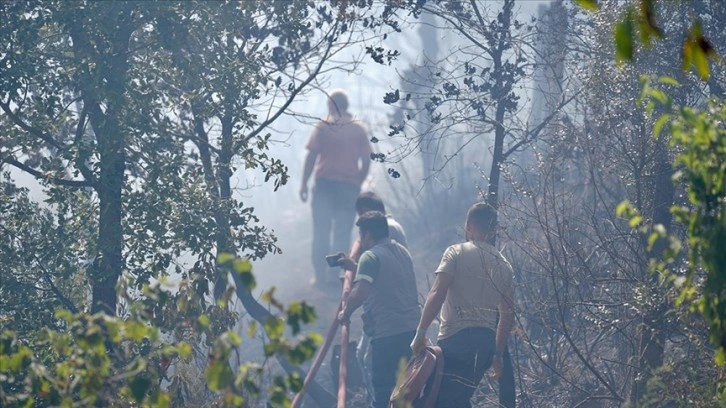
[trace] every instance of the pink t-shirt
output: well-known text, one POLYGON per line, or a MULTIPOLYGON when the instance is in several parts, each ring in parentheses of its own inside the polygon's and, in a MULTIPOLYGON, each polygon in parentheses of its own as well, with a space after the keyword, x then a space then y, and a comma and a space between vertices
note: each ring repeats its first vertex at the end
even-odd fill
POLYGON ((366 130, 362 124, 350 115, 335 119, 330 117, 325 120, 321 120, 315 127, 305 147, 310 151, 318 154, 314 172, 316 178, 321 178, 361 184, 359 160, 370 160, 371 149, 366 130))

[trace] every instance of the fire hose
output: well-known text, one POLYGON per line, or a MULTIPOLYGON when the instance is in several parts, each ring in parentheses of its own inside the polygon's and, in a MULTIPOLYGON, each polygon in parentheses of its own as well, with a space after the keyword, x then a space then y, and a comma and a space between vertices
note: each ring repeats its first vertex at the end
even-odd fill
MULTIPOLYGON (((292 401, 292 408, 299 408, 307 388, 314 378, 324 359, 334 339, 336 331, 339 325, 338 316, 350 292, 354 273, 353 271, 346 271, 342 290, 341 299, 332 322, 329 328, 322 346, 317 352, 309 370, 306 375, 304 380, 302 389, 295 395, 292 401)), ((349 335, 348 330, 348 324, 344 324, 341 333, 343 347, 341 347, 337 408, 345 408, 346 390, 347 356, 348 351, 347 347, 349 335)))

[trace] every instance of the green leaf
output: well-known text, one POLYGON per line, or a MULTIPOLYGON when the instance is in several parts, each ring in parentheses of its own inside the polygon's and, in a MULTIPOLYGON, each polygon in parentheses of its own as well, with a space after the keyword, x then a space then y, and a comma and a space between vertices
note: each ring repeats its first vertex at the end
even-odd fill
POLYGON ((254 338, 256 334, 257 330, 257 321, 253 320, 249 323, 249 326, 247 330, 248 335, 250 338, 254 338))
POLYGON ((576 4, 587 11, 592 12, 599 10, 599 5, 597 1, 598 0, 576 0, 576 4))
POLYGON ((616 61, 619 63, 632 60, 634 55, 634 27, 632 13, 628 12, 623 20, 615 26, 614 32, 616 47, 616 61))
POLYGON ((125 332, 129 339, 136 341, 140 341, 149 335, 149 327, 142 323, 137 321, 128 321, 125 326, 125 332))
POLYGON ((248 273, 252 271, 252 263, 247 259, 246 259, 239 258, 234 260, 233 266, 235 271, 239 273, 248 273))
POLYGON ((225 264, 229 262, 230 262, 236 258, 234 254, 228 253, 220 253, 217 258, 217 262, 220 264, 225 264))
POLYGON ((278 339, 284 334, 285 325, 283 320, 279 318, 270 316, 265 322, 264 327, 266 332, 271 339, 278 339))
POLYGON ((205 370, 205 377, 210 390, 214 391, 218 391, 227 387, 231 383, 233 376, 232 369, 226 361, 219 360, 214 362, 205 370))
POLYGON ((659 76, 658 80, 660 83, 673 86, 675 87, 679 87, 680 83, 674 78, 669 76, 659 76))
POLYGON ((642 222, 643 218, 643 217, 639 215, 634 215, 629 221, 629 226, 632 228, 636 228, 642 222))
POLYGON ((726 365, 726 356, 723 348, 718 348, 715 355, 715 360, 717 364, 717 365, 722 366, 726 365))
POLYGON ((244 271, 242 272, 236 273, 236 277, 238 278, 240 283, 246 288, 249 290, 253 290, 256 286, 256 282, 253 274, 249 271, 245 272, 244 271))
POLYGON ((662 91, 658 89, 652 88, 648 90, 648 95, 663 105, 668 105, 669 101, 669 97, 662 91))
POLYGON ((183 358, 183 359, 187 359, 191 356, 192 350, 192 346, 185 342, 180 342, 177 346, 178 348, 179 356, 183 358))
POLYGON ((655 137, 658 138, 662 130, 663 126, 669 122, 671 118, 670 115, 666 114, 664 115, 663 115, 655 122, 653 130, 654 134, 655 137))
POLYGON ((702 80, 707 80, 710 75, 710 70, 708 60, 708 56, 704 50, 699 47, 694 47, 693 52, 693 64, 695 67, 697 73, 702 80))
POLYGON ((204 328, 208 328, 211 322, 210 321, 210 317, 205 314, 203 314, 198 317, 198 321, 202 327, 203 326, 204 328))
POLYGON ((627 200, 623 200, 625 201, 620 202, 616 208, 616 215, 619 217, 627 217, 633 212, 633 208, 631 203, 627 200))

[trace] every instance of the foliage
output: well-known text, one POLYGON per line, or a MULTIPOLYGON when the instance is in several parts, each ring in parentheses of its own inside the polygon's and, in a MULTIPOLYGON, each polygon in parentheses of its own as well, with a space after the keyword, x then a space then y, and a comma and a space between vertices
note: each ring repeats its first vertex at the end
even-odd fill
MULTIPOLYGON (((103 314, 72 313, 62 310, 56 313, 57 329, 46 327, 33 339, 10 330, 4 331, 0 340, 0 403, 5 406, 34 406, 41 405, 64 406, 168 406, 180 404, 162 383, 179 374, 173 372, 178 361, 196 358, 192 344, 165 335, 152 323, 163 313, 162 308, 175 307, 194 296, 177 296, 162 285, 145 286, 144 300, 130 300, 129 315, 124 319, 103 314)), ((174 315, 185 317, 177 324, 200 336, 214 339, 208 355, 204 374, 209 390, 217 394, 221 406, 239 406, 252 399, 265 394, 271 406, 280 407, 289 406, 288 394, 300 390, 303 380, 296 375, 276 375, 267 389, 261 375, 263 368, 260 364, 245 363, 233 368, 230 357, 241 344, 242 337, 232 330, 214 325, 215 317, 208 312, 195 315, 188 310, 178 309, 174 315)), ((311 357, 321 341, 318 334, 300 336, 301 325, 313 322, 315 315, 311 308, 303 303, 295 303, 286 308, 275 300, 272 292, 264 297, 287 318, 272 318, 263 329, 271 342, 264 349, 267 356, 284 355, 297 365, 311 357), (284 336, 286 324, 292 329, 292 335, 300 337, 294 342, 284 336)), ((250 262, 225 255, 221 261, 234 273, 250 275, 250 262)))
MULTIPOLYGON (((656 7, 658 3, 662 4, 666 1, 646 0, 639 0, 624 7, 620 20, 613 28, 613 35, 615 46, 615 57, 617 62, 621 64, 626 61, 632 61, 636 55, 636 48, 639 43, 650 48, 656 39, 662 39, 668 35, 658 24, 656 7)), ((695 71, 700 78, 706 80, 710 75, 709 58, 718 62, 722 61, 714 47, 704 34, 702 23, 696 17, 686 32, 682 42, 682 68, 687 71, 695 71)), ((598 0, 576 0, 577 4, 589 11, 595 11, 599 10, 598 0)))
MULTIPOLYGON (((231 332, 240 316, 226 309, 235 291, 245 306, 269 312, 252 297, 250 261, 278 251, 275 238, 259 222, 253 208, 243 202, 235 179, 246 171, 263 173, 264 180, 278 187, 287 181, 287 167, 269 152, 274 141, 269 128, 279 118, 290 113, 290 102, 313 86, 319 73, 338 67, 355 67, 356 61, 332 62, 331 57, 358 38, 358 18, 369 29, 380 26, 369 3, 319 4, 313 1, 280 2, 238 1, 204 2, 79 2, 72 7, 61 1, 0 2, 2 51, 0 62, 0 166, 18 169, 38 180, 47 196, 46 207, 36 205, 10 183, 3 183, 2 226, 10 239, 2 243, 3 277, 0 325, 18 330, 16 344, 28 347, 37 358, 39 331, 67 335, 67 342, 82 343, 53 312, 60 306, 81 312, 72 318, 98 326, 135 322, 150 326, 160 344, 184 341, 196 351, 199 344, 215 350, 206 375, 211 389, 218 390, 232 404, 253 394, 250 384, 260 383, 262 367, 229 365, 241 336, 231 332), (227 266, 221 252, 247 257, 227 266), (225 277, 232 270, 238 288, 228 287, 225 277), (123 321, 97 315, 98 311, 124 317, 123 321), (211 286, 216 283, 217 294, 210 305, 211 286), (158 288, 174 280, 171 290, 158 288)), ((313 335, 291 343, 282 336, 288 324, 295 334, 315 316, 303 302, 283 309, 271 292, 266 298, 281 316, 262 319, 259 326, 267 331, 265 356, 281 356, 297 364, 309 357, 319 339, 313 335)), ((113 352, 130 338, 104 341, 111 358, 109 373, 77 372, 78 377, 100 374, 109 392, 123 388, 107 382, 125 376, 124 359, 114 360, 113 352)), ((275 388, 268 395, 259 384, 256 392, 283 406, 288 390, 299 386, 294 376, 273 381, 275 388)), ((54 372, 53 360, 37 360, 54 372)), ((68 396, 82 402, 77 391, 69 390, 68 396)), ((172 403, 183 404, 174 393, 172 403)), ((193 353, 205 359, 206 351, 193 353)), ((161 380, 154 372, 149 378, 161 380)))
MULTIPOLYGON (((678 222, 687 227, 686 243, 682 243, 678 236, 667 230, 661 225, 649 225, 630 203, 624 202, 618 209, 618 214, 630 219, 630 225, 647 234, 650 248, 660 240, 667 241, 669 250, 664 253, 662 259, 654 259, 652 269, 665 275, 682 289, 677 302, 692 302, 692 309, 701 313, 709 324, 709 334, 711 341, 720 349, 716 360, 721 365, 725 364, 726 339, 726 256, 723 250, 726 246, 726 130, 723 125, 726 115, 726 105, 723 100, 712 99, 705 110, 686 106, 670 108, 671 100, 665 93, 652 87, 649 81, 645 81, 644 96, 665 105, 669 109, 657 119, 655 131, 656 138, 666 127, 671 137, 671 145, 677 151, 674 162, 678 170, 673 179, 685 186, 689 201, 688 205, 672 206, 671 211, 678 222), (681 255, 687 249, 688 267, 686 271, 669 271, 669 265, 681 255)), ((674 85, 674 80, 665 77, 664 82, 674 85)))
POLYGON ((0 330, 11 329, 23 337, 28 336, 40 327, 57 327, 54 311, 58 306, 74 312, 79 310, 86 293, 84 283, 84 261, 90 256, 86 250, 86 245, 92 245, 94 224, 78 216, 94 211, 94 203, 87 201, 83 191, 70 191, 64 196, 61 204, 53 209, 44 208, 30 199, 27 188, 19 188, 13 184, 5 173, 6 180, 0 181, 0 228, 3 238, 0 244, 0 257, 3 261, 0 291, 0 330))

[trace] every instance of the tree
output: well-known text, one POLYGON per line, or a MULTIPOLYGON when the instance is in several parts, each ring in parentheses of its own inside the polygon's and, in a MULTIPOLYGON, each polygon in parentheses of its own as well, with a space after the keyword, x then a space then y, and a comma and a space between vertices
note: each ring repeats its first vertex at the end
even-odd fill
MULTIPOLYGON (((354 23, 363 19, 368 27, 380 26, 374 12, 367 4, 327 6, 308 2, 184 2, 157 4, 138 2, 83 2, 72 8, 61 2, 2 3, 0 11, 7 21, 0 30, 5 48, 1 58, 0 102, 3 138, 0 150, 1 166, 13 166, 37 178, 48 190, 50 206, 58 206, 80 189, 88 203, 70 202, 62 216, 88 220, 95 237, 83 240, 81 259, 91 259, 87 272, 91 293, 90 311, 113 315, 130 305, 117 302, 117 289, 138 294, 146 285, 169 274, 171 267, 189 286, 180 294, 187 318, 206 314, 218 306, 205 297, 216 278, 216 299, 229 299, 219 258, 227 252, 256 258, 277 250, 272 237, 256 222, 255 213, 233 194, 232 183, 235 167, 260 168, 279 185, 286 181, 285 166, 269 155, 269 125, 286 112, 291 101, 309 87, 320 73, 336 67, 326 65, 340 48, 354 39, 354 23), (189 269, 178 260, 187 251, 196 258, 189 269)), ((279 318, 272 315, 251 296, 249 270, 234 274, 238 293, 245 305, 269 330, 279 331, 279 318)), ((155 310, 156 324, 175 323, 178 318, 163 319, 164 310, 155 310)), ((297 304, 297 315, 311 319, 310 309, 297 304)), ((133 295, 131 299, 143 301, 144 295, 133 295)), ((179 305, 164 303, 173 311, 179 305)))
MULTIPOLYGON (((722 232, 724 224, 722 203, 724 194, 718 144, 718 118, 720 114, 719 101, 710 102, 707 110, 693 109, 662 92, 651 88, 646 83, 645 92, 652 100, 648 106, 651 114, 656 100, 664 105, 666 113, 658 118, 654 132, 656 139, 661 140, 666 137, 662 129, 674 118, 670 127, 671 145, 677 151, 673 164, 682 167, 676 175, 688 193, 689 204, 671 206, 670 211, 681 224, 687 227, 689 265, 685 273, 674 268, 676 283, 685 281, 678 301, 696 299, 693 308, 702 312, 710 327, 709 334, 712 342, 719 347, 716 361, 722 365, 726 335, 722 329, 725 312, 718 305, 723 287, 720 277, 720 256, 710 248, 722 247, 725 241, 722 232), (705 273, 703 287, 693 282, 700 271, 705 273), (671 107, 674 103, 683 107, 671 113, 671 107)), ((704 22, 707 17, 717 21, 725 16, 723 5, 719 3, 700 1, 693 5, 693 20, 682 40, 681 60, 684 71, 693 71, 703 80, 707 81, 708 89, 713 95, 723 97, 722 78, 713 78, 708 59, 721 60, 710 38, 720 38, 722 31, 708 28, 704 22)), ((643 2, 639 10, 631 6, 615 28, 616 54, 621 60, 632 60, 637 42, 634 34, 639 33, 644 47, 651 47, 651 38, 670 40, 677 36, 659 27, 664 18, 657 13, 659 6, 665 8, 664 2, 643 2)), ((647 220, 655 228, 649 239, 649 248, 653 249, 654 269, 665 274, 669 269, 661 260, 672 264, 681 248, 679 234, 671 232, 670 224, 655 218, 647 220)), ((632 216, 631 221, 634 227, 643 222, 639 212, 634 214, 627 203, 619 211, 632 216)), ((670 79, 663 82, 673 85, 678 83, 670 79)))
MULTIPOLYGON (((669 73, 689 85, 673 93, 674 98, 687 106, 702 103, 707 89, 672 65, 678 58, 678 39, 672 39, 662 48, 638 51, 637 59, 620 71, 611 60, 612 23, 619 16, 620 2, 601 2, 601 11, 585 25, 572 18, 573 28, 586 30, 571 33, 568 43, 572 57, 567 66, 568 74, 584 83, 586 91, 553 127, 554 132, 541 137, 536 162, 526 168, 532 177, 514 179, 519 187, 507 212, 517 221, 510 233, 521 257, 511 257, 523 263, 529 277, 520 287, 526 303, 539 306, 522 313, 532 354, 522 366, 536 364, 529 396, 551 395, 555 398, 566 398, 561 405, 575 405, 585 401, 629 401, 639 406, 667 400, 680 401, 683 394, 704 396, 693 404, 714 405, 716 389, 712 377, 719 370, 707 364, 709 352, 702 329, 684 307, 673 308, 670 301, 676 296, 673 289, 663 285, 660 277, 648 273, 648 257, 672 254, 665 240, 652 246, 614 215, 616 204, 626 197, 639 202, 645 219, 666 223, 671 222, 670 205, 683 202, 680 187, 671 185, 671 148, 666 134, 654 139, 651 132, 664 124, 649 117, 647 110, 634 102, 638 99, 640 73, 669 73), (564 390, 546 395, 544 385, 562 386, 564 390), (580 46, 580 38, 591 43, 580 46), (580 71, 589 64, 590 72, 580 71), (678 378, 689 378, 686 385, 678 378)), ((658 19, 667 31, 680 31, 688 24, 688 4, 670 3, 659 10, 658 19)), ((682 258, 672 265, 675 270, 685 266, 682 258)), ((717 15, 707 21, 714 24, 717 15)))

